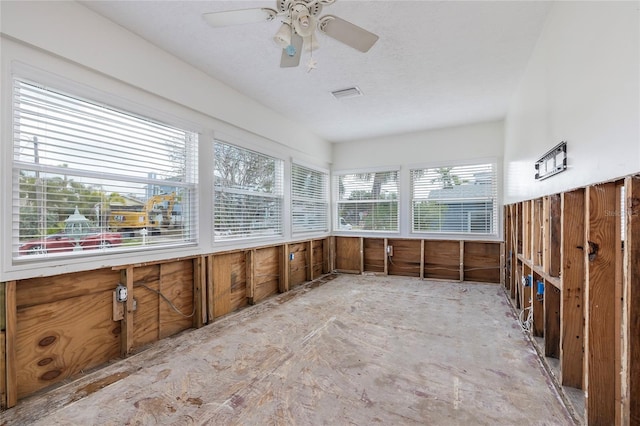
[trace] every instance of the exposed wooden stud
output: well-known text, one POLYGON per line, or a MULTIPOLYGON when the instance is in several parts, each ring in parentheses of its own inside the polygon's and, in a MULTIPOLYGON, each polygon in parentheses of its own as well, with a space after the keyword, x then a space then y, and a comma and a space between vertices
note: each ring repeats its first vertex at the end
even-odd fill
POLYGON ((551 245, 550 241, 551 237, 550 208, 551 202, 549 196, 545 196, 542 200, 542 248, 541 246, 542 253, 542 257, 541 264, 543 271, 547 274, 549 273, 551 250, 550 251, 551 245))
POLYGON ((389 261, 387 253, 388 241, 388 240, 386 237, 384 240, 383 254, 382 254, 384 258, 384 274, 387 275, 388 275, 389 267, 389 261))
POLYGON ((290 262, 289 259, 289 245, 285 243, 282 245, 281 258, 280 274, 279 287, 279 292, 282 293, 289 291, 290 262))
POLYGON ((616 217, 612 212, 616 211, 616 187, 614 182, 586 187, 585 232, 585 249, 584 258, 586 275, 585 352, 586 420, 588 424, 615 424, 615 338, 617 334, 615 328, 615 258, 616 254, 615 240, 616 217))
POLYGON ((328 273, 334 269, 331 266, 331 238, 328 238, 323 241, 323 262, 322 273, 324 274, 328 273))
POLYGON ((532 261, 534 266, 543 267, 543 257, 544 253, 543 244, 544 227, 543 212, 543 199, 540 198, 532 201, 532 227, 531 231, 532 239, 532 261))
POLYGON ((6 317, 5 322, 5 345, 6 350, 5 354, 6 378, 6 407, 9 408, 16 406, 18 400, 17 359, 16 349, 17 321, 16 290, 16 281, 10 281, 5 283, 5 313, 6 317))
POLYGON ((424 240, 421 240, 420 249, 420 279, 424 279, 425 275, 424 266, 425 268, 425 244, 424 240))
POLYGON ((505 270, 505 245, 504 243, 500 243, 500 283, 504 288, 506 281, 504 272, 505 270))
POLYGON ((214 308, 215 304, 214 300, 215 296, 214 291, 214 285, 213 281, 214 273, 214 268, 213 255, 208 255, 205 257, 206 261, 206 287, 207 309, 207 313, 208 323, 212 323, 215 317, 214 312, 214 308))
POLYGON ((195 312, 193 320, 193 326, 199 328, 207 323, 206 290, 206 261, 203 255, 193 259, 194 281, 194 298, 193 302, 195 307, 195 312))
POLYGON ((561 247, 561 198, 559 194, 555 194, 550 196, 549 197, 549 206, 548 210, 549 220, 548 244, 547 257, 547 268, 546 272, 553 277, 560 277, 561 263, 561 257, 560 253, 561 247))
POLYGON ((532 262, 532 247, 533 243, 532 234, 532 203, 535 201, 526 201, 522 203, 522 224, 523 234, 522 238, 523 246, 523 254, 525 259, 532 262))
POLYGON ((640 286, 640 176, 625 178, 625 242, 623 288, 623 342, 622 365, 622 424, 636 425, 640 424, 640 286))
POLYGON ((360 256, 359 257, 360 260, 359 265, 359 272, 361 275, 364 271, 364 238, 360 236, 359 241, 359 252, 360 256))
POLYGON ((310 240, 308 243, 306 260, 307 266, 308 264, 307 271, 307 281, 311 281, 314 279, 314 275, 313 270, 314 265, 313 244, 313 240, 310 240))
POLYGON ((622 340, 623 336, 622 323, 623 266, 623 250, 622 223, 623 213, 617 208, 621 206, 622 197, 621 190, 625 181, 617 181, 615 189, 615 210, 609 213, 615 215, 615 241, 614 245, 615 249, 615 281, 614 286, 615 290, 614 299, 614 339, 615 343, 614 348, 614 352, 615 390, 615 414, 616 424, 620 424, 622 417, 622 374, 622 340))
POLYGON ((254 305, 255 286, 254 271, 254 266, 255 250, 248 250, 245 252, 246 286, 246 295, 249 304, 254 305))
POLYGON ((561 351, 560 355, 561 379, 563 385, 583 389, 583 359, 584 337, 584 282, 585 276, 584 251, 585 193, 583 189, 579 189, 561 194, 561 274, 562 288, 560 313, 561 317, 561 351))
POLYGON ((464 241, 462 240, 460 241, 459 242, 459 281, 462 282, 465 280, 465 265, 464 258, 465 248, 464 241))
POLYGON ((127 292, 129 296, 126 302, 124 302, 125 306, 124 318, 121 322, 121 356, 124 357, 128 356, 133 347, 134 341, 134 301, 133 294, 134 296, 133 275, 134 268, 132 265, 121 271, 121 284, 127 286, 127 292))

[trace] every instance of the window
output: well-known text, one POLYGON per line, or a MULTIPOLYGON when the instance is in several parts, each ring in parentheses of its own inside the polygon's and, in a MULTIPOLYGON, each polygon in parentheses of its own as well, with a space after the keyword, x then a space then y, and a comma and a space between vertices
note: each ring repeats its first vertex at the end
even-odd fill
POLYGON ((182 245, 196 241, 195 203, 196 199, 196 134, 76 97, 20 79, 15 79, 13 101, 13 257, 28 259, 78 255, 99 255, 118 249, 147 249, 152 247, 182 245))
POLYGON ((412 210, 412 232, 423 233, 462 233, 492 235, 497 234, 497 176, 495 164, 470 165, 417 169, 410 170, 411 184, 412 210))
POLYGON ((327 198, 327 173, 325 173, 292 163, 292 230, 293 234, 317 231, 328 231, 327 220, 328 203, 327 198))
POLYGON ((220 241, 282 235, 283 185, 283 161, 252 151, 218 141, 215 141, 214 148, 214 241, 220 241))
POLYGON ((398 217, 398 171, 385 171, 381 172, 367 172, 336 175, 336 182, 337 203, 336 230, 393 231, 397 232, 399 228, 398 217))

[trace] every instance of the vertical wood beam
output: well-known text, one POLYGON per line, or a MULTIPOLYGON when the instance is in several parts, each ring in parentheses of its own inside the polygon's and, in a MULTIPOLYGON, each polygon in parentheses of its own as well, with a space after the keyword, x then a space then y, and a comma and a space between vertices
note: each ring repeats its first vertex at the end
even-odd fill
POLYGON ((425 261, 424 257, 425 253, 425 241, 421 239, 421 243, 420 250, 421 250, 420 257, 420 279, 424 279, 425 275, 424 271, 425 261))
POLYGON ((310 240, 307 244, 306 262, 307 266, 306 273, 306 280, 311 282, 314 278, 313 271, 314 266, 313 245, 313 240, 310 240))
POLYGON ((622 329, 623 339, 622 370, 622 416, 623 424, 640 425, 640 270, 640 176, 626 177, 625 184, 625 237, 623 289, 624 296, 622 329))
POLYGON ((256 283, 255 282, 254 264, 255 254, 255 249, 245 251, 245 259, 246 293, 247 300, 250 305, 254 305, 255 287, 256 283))
POLYGON ((384 254, 383 252, 384 260, 384 275, 388 275, 389 267, 389 258, 387 252, 388 242, 388 238, 384 238, 384 248, 383 246, 384 254))
POLYGON ((6 357, 6 404, 7 408, 13 407, 17 404, 18 398, 17 365, 16 343, 17 325, 16 285, 16 281, 10 281, 5 283, 5 312, 6 318, 5 325, 6 339, 5 337, 6 351, 5 349, 6 357))
POLYGON ((331 258, 330 243, 330 238, 327 238, 322 241, 323 245, 323 262, 322 273, 324 274, 328 273, 332 270, 331 267, 331 263, 330 256, 331 258))
POLYGON ((584 257, 586 275, 585 352, 586 418, 587 424, 604 425, 615 424, 615 338, 617 334, 615 328, 615 258, 616 254, 615 240, 616 216, 612 212, 616 212, 616 187, 614 182, 586 187, 585 232, 586 243, 584 257))
POLYGON ((585 273, 584 252, 585 193, 583 189, 579 189, 561 194, 561 239, 560 257, 562 290, 561 297, 561 343, 561 349, 560 358, 562 385, 582 389, 583 385, 584 311, 584 287, 585 273))
POLYGON ((622 299, 623 285, 623 250, 622 227, 623 213, 618 209, 621 205, 622 197, 621 190, 625 181, 617 181, 615 189, 615 210, 609 213, 614 215, 615 219, 615 280, 614 285, 615 289, 614 300, 614 344, 615 398, 615 419, 617 424, 622 418, 622 386, 621 382, 622 362, 622 307, 623 303, 622 299))
POLYGON ((285 243, 281 249, 280 271, 279 288, 279 292, 282 293, 289 291, 289 287, 290 283, 289 279, 290 273, 289 248, 289 245, 285 243))
POLYGON ((505 244, 503 241, 500 245, 500 284, 504 287, 506 284, 506 279, 504 271, 506 271, 505 264, 505 244))
POLYGON ((460 239, 459 246, 459 282, 463 282, 465 278, 464 269, 464 241, 460 239))
POLYGON ((359 241, 359 270, 360 274, 363 274, 364 270, 364 238, 360 236, 359 241))
POLYGON ((215 303, 214 284, 213 280, 214 274, 214 268, 213 255, 207 255, 205 259, 206 259, 206 282, 207 312, 208 322, 211 323, 213 322, 215 317, 214 312, 215 303))
POLYGON ((133 278, 133 266, 129 266, 125 269, 121 270, 121 284, 127 287, 127 292, 128 296, 125 304, 124 317, 121 323, 121 355, 123 358, 128 356, 132 349, 134 341, 134 314, 133 303, 134 299, 133 278))
POLYGON ((193 301, 195 308, 195 312, 193 320, 193 326, 198 329, 207 323, 206 291, 206 268, 204 256, 199 256, 193 259, 193 272, 194 282, 193 301))
POLYGON ((549 274, 550 269, 551 243, 551 231, 550 214, 551 202, 549 196, 544 196, 542 202, 542 248, 541 246, 542 254, 542 258, 541 265, 545 273, 549 274))
POLYGON ((560 253, 561 249, 561 198, 559 194, 554 194, 549 197, 549 239, 548 262, 548 274, 554 277, 559 277, 561 268, 561 257, 560 253))
POLYGON ((519 216, 518 212, 519 208, 518 209, 519 204, 510 206, 512 207, 512 243, 511 272, 510 295, 512 299, 516 299, 516 291, 518 288, 518 282, 519 278, 518 269, 518 257, 517 259, 518 249, 519 222, 518 220, 519 216))

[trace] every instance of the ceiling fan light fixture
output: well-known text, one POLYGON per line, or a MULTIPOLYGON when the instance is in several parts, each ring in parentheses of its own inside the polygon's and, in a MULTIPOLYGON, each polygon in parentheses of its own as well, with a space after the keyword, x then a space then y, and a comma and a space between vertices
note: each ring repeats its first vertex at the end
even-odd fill
POLYGON ((274 42, 281 48, 286 48, 291 42, 291 29, 290 25, 285 22, 283 22, 279 29, 275 34, 273 38, 274 42))

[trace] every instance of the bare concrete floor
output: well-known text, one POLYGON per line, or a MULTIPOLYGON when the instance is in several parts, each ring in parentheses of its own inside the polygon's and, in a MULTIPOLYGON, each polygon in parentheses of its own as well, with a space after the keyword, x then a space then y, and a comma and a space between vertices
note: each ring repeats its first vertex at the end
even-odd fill
POLYGON ((342 275, 315 288, 302 287, 216 321, 214 324, 165 340, 140 353, 89 374, 73 382, 20 402, 18 406, 0 415, 7 424, 63 425, 232 424, 255 425, 278 424, 367 425, 371 424, 472 425, 569 425, 574 424, 530 343, 523 334, 499 285, 435 282, 409 278, 342 275))

